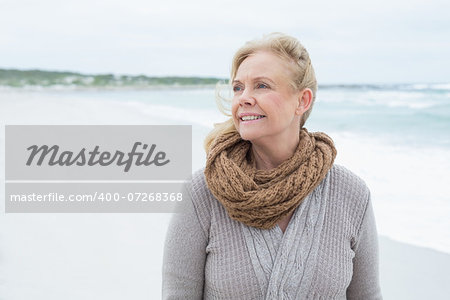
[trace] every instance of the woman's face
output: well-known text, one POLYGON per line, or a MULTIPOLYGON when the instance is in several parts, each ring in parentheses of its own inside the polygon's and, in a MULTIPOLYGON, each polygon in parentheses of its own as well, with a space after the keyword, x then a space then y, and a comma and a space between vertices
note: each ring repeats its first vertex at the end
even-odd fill
POLYGON ((232 83, 234 94, 232 105, 232 113, 235 126, 243 139, 256 143, 268 145, 272 143, 281 143, 297 139, 299 135, 301 114, 305 111, 301 108, 301 92, 294 91, 289 84, 292 71, 287 62, 283 60, 274 54, 264 51, 254 53, 245 59, 238 68, 235 78, 232 83))

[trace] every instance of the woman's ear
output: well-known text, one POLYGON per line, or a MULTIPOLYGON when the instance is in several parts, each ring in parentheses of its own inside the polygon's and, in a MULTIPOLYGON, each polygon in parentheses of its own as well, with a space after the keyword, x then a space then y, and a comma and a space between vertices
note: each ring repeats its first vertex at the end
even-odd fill
POLYGON ((296 112, 297 115, 301 115, 309 109, 312 103, 313 93, 311 89, 307 88, 306 88, 300 92, 298 100, 299 101, 298 106, 296 112))

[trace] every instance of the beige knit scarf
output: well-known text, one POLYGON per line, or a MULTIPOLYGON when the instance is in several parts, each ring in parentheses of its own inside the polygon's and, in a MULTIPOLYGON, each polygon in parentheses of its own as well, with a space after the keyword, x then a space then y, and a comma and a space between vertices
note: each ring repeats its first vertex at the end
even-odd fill
POLYGON ((232 219, 239 221, 249 226, 265 229, 273 228, 281 218, 295 210, 306 196, 321 182, 331 167, 336 155, 336 150, 330 137, 323 133, 309 133, 304 127, 300 132, 300 140, 294 155, 274 169, 266 170, 259 170, 255 168, 255 163, 251 153, 251 143, 241 139, 238 131, 218 136, 212 143, 207 159, 206 167, 204 171, 208 187, 212 193, 223 205, 232 219))

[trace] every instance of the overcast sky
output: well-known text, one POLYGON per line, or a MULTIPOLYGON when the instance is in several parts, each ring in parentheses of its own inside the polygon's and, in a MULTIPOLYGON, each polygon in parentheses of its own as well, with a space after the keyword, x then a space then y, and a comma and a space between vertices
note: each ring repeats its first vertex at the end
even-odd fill
POLYGON ((119 2, 110 0, 38 0, 34 1, 14 0, 0 0, 0 68, 67 70, 89 73, 142 74, 160 76, 172 75, 187 76, 211 76, 228 77, 233 52, 246 41, 274 31, 280 31, 297 37, 308 49, 320 83, 385 83, 450 82, 450 1, 438 0, 421 1, 413 0, 381 0, 373 1, 349 0, 270 1, 202 0, 179 1, 128 0, 119 2))

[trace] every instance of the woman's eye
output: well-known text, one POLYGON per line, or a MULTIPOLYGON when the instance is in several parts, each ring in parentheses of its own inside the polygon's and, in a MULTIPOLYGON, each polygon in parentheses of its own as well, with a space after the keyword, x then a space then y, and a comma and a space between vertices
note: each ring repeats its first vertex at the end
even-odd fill
POLYGON ((237 92, 242 90, 243 89, 239 86, 234 86, 233 89, 234 92, 237 92))
POLYGON ((268 88, 268 86, 267 85, 263 83, 259 83, 258 85, 257 83, 257 88, 268 88))

